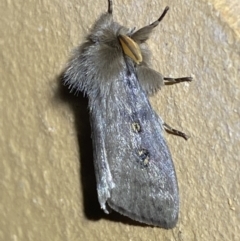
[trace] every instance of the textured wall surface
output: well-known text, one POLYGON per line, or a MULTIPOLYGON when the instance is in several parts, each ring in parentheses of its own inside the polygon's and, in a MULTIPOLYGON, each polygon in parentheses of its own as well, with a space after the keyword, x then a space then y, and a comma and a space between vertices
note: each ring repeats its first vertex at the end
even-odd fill
POLYGON ((175 229, 169 230, 139 225, 115 213, 106 216, 100 209, 97 199, 91 147, 90 131, 86 99, 68 94, 60 83, 61 74, 73 48, 80 43, 100 13, 107 10, 107 1, 81 0, 53 1, 9 0, 1 0, 0 7, 0 92, 0 157, 0 240, 26 241, 105 240, 129 240, 133 241, 144 240, 205 240, 240 240, 240 81, 240 4, 238 0, 227 1, 219 0, 204 1, 176 0, 172 1, 142 0, 114 0, 114 15, 116 20, 130 27, 140 27, 153 21, 158 17, 166 5, 170 6, 170 11, 148 42, 153 53, 152 63, 154 68, 167 76, 194 76, 194 82, 164 88, 150 99, 154 108, 168 124, 189 134, 191 138, 186 142, 181 138, 165 134, 171 150, 178 178, 181 202, 179 221, 175 229))

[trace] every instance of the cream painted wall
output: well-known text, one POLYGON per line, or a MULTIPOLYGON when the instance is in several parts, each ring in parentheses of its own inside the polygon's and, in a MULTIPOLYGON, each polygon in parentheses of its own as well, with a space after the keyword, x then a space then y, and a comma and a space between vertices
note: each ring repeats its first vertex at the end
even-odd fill
POLYGON ((165 88, 150 99, 154 108, 168 124, 189 134, 191 138, 186 142, 181 138, 165 135, 172 153, 178 178, 181 202, 180 218, 176 228, 169 230, 142 226, 114 213, 107 216, 100 209, 97 199, 92 158, 90 132, 86 100, 69 94, 60 84, 60 77, 72 49, 80 43, 96 19, 107 7, 107 1, 81 0, 55 1, 2 0, 0 4, 0 72, 1 76, 0 87, 0 119, 0 240, 6 241, 75 240, 129 240, 133 241, 142 240, 240 240, 240 81, 240 16, 240 4, 238 0, 226 1, 219 0, 205 1, 176 0, 172 1, 114 0, 114 15, 116 20, 130 27, 140 27, 156 19, 167 4, 171 9, 148 43, 153 52, 153 66, 166 76, 194 76, 194 82, 165 88))

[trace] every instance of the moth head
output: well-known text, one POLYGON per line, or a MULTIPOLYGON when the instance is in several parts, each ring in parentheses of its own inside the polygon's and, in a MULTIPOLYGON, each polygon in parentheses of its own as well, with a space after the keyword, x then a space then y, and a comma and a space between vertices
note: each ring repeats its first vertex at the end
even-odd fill
POLYGON ((90 34, 87 39, 94 44, 99 45, 103 45, 106 47, 114 48, 119 50, 132 59, 135 63, 139 64, 142 60, 142 56, 141 51, 139 46, 130 36, 133 32, 134 31, 126 28, 127 27, 122 26, 113 20, 113 18, 112 13, 104 13, 94 25, 90 34))
POLYGON ((94 43, 107 43, 116 39, 116 36, 119 26, 117 26, 118 24, 113 21, 113 17, 112 14, 106 13, 104 14, 102 14, 100 18, 96 22, 93 27, 89 36, 88 35, 88 39, 94 43))
POLYGON ((102 14, 98 21, 94 25, 89 36, 88 35, 88 40, 94 44, 102 44, 106 46, 115 48, 117 51, 121 50, 124 55, 132 59, 136 64, 140 64, 145 58, 145 54, 141 52, 144 49, 140 46, 146 42, 153 30, 159 23, 163 18, 167 12, 169 8, 167 6, 159 18, 154 22, 140 29, 135 31, 122 26, 113 20, 112 7, 112 1, 108 0, 108 9, 107 13, 102 14))

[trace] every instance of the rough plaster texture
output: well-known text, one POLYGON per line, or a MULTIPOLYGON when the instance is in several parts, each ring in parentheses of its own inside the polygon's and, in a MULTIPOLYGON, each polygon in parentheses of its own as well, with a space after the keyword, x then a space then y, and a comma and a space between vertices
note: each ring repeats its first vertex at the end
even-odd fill
POLYGON ((201 1, 179 0, 167 1, 114 0, 114 11, 115 19, 128 26, 142 26, 156 19, 167 4, 171 7, 169 12, 148 43, 154 52, 152 65, 166 76, 194 76, 194 82, 165 88, 151 99, 153 106, 167 123, 189 134, 191 138, 186 142, 180 138, 165 134, 172 153, 178 178, 181 200, 180 217, 176 228, 168 230, 140 225, 118 214, 104 215, 99 206, 97 199, 92 158, 90 133, 86 99, 69 95, 60 83, 60 77, 72 49, 81 41, 99 14, 107 9, 107 0, 96 1, 92 0, 43 1, 20 0, 16 1, 1 0, 0 7, 0 88, 1 92, 0 99, 1 120, 0 125, 0 240, 6 241, 85 240, 207 240, 240 240, 240 177, 239 172, 240 152, 240 86, 239 82, 240 72, 240 4, 238 0, 226 1, 221 0, 201 1))

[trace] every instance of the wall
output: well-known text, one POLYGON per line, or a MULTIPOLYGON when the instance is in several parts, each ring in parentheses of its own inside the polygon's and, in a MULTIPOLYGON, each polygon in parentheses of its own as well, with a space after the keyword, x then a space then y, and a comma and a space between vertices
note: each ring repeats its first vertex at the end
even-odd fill
POLYGON ((170 11, 148 42, 153 53, 152 63, 154 68, 167 76, 194 76, 194 82, 165 87, 151 99, 151 103, 158 114, 170 125, 189 134, 191 138, 186 142, 181 138, 166 134, 166 138, 171 150, 178 178, 181 202, 179 221, 175 229, 167 230, 139 225, 115 213, 106 216, 100 209, 97 199, 93 166, 87 104, 86 99, 69 94, 61 84, 60 78, 72 50, 80 43, 100 13, 106 11, 107 0, 36 1, 24 0, 15 1, 2 0, 0 4, 0 71, 1 75, 0 88, 0 109, 1 113, 0 132, 0 240, 32 240, 37 241, 44 240, 133 240, 240 240, 240 184, 239 180, 240 144, 240 87, 239 83, 240 71, 240 35, 239 20, 240 5, 238 0, 227 1, 213 0, 209 1, 169 0, 160 1, 114 0, 114 18, 128 27, 140 27, 153 21, 158 17, 166 5, 170 6, 170 11))

